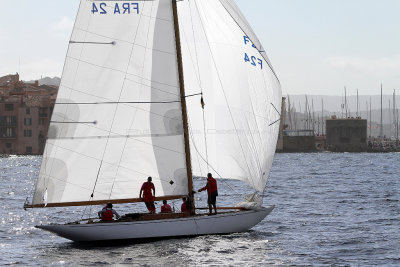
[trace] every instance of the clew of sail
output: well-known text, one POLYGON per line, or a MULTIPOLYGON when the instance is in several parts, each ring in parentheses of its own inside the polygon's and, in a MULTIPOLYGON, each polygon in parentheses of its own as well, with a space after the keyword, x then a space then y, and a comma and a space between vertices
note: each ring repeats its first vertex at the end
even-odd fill
POLYGON ((177 61, 171 0, 135 1, 124 2, 118 1, 95 1, 81 0, 80 6, 71 37, 55 107, 54 108, 42 163, 33 199, 33 204, 43 204, 45 197, 47 204, 137 198, 142 183, 151 175, 159 196, 186 195, 188 191, 181 106, 177 68, 177 61))
POLYGON ((232 0, 195 0, 180 2, 179 7, 183 54, 184 74, 187 94, 203 92, 204 110, 198 99, 187 99, 191 140, 192 166, 194 175, 204 176, 208 172, 213 172, 215 176, 243 180, 260 192, 264 191, 272 164, 277 141, 280 115, 278 111, 281 106, 281 91, 280 84, 259 41, 250 26, 232 0))

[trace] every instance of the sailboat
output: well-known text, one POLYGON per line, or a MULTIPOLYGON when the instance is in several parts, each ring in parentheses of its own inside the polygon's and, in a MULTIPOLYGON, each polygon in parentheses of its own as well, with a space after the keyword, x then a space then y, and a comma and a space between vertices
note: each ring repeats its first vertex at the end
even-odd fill
POLYGON ((274 156, 278 136, 281 102, 280 83, 260 42, 233 0, 183 0, 113 1, 81 0, 68 48, 60 86, 51 121, 38 178, 32 199, 25 203, 24 208, 40 208, 101 205, 110 202, 114 204, 142 202, 138 193, 143 182, 151 175, 156 188, 156 200, 170 200, 188 197, 192 206, 192 213, 154 214, 139 214, 109 223, 93 220, 75 223, 40 225, 36 227, 77 242, 171 237, 229 233, 246 231, 260 222, 273 210, 274 206, 263 207, 255 195, 241 207, 218 207, 218 214, 211 216, 199 213, 193 195, 193 176, 203 177, 211 171, 217 179, 237 179, 246 182, 257 192, 264 192, 274 156))

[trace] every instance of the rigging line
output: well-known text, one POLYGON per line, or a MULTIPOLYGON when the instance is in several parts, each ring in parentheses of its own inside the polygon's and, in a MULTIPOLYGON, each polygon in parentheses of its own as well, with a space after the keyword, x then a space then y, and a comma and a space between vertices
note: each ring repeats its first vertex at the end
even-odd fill
MULTIPOLYGON (((270 124, 269 127, 273 125, 279 121, 280 121, 281 115, 274 105, 272 103, 271 101, 271 103, 272 105, 278 113, 279 115, 279 119, 276 121, 270 124)), ((265 74, 266 73, 262 72, 263 73, 262 78, 263 76, 263 81, 266 88, 268 87, 268 84, 266 79, 265 74)), ((278 79, 279 88, 280 90, 280 83, 278 79)), ((266 108, 268 111, 267 104, 265 108, 266 108)), ((271 119, 269 118, 264 118, 267 119, 271 119)), ((272 84, 271 86, 273 86, 272 84)))
MULTIPOLYGON (((203 105, 203 93, 202 86, 200 68, 199 63, 199 59, 198 55, 196 37, 194 27, 192 9, 191 3, 189 0, 189 7, 191 22, 192 33, 194 42, 195 54, 197 68, 198 80, 202 98, 202 105, 203 105)), ((209 171, 208 160, 209 162, 208 154, 207 135, 206 130, 205 111, 204 106, 203 106, 202 107, 203 125, 204 137, 204 141, 206 153, 207 171, 208 173, 209 171)))
MULTIPOLYGON (((79 60, 77 65, 78 65, 75 71, 73 86, 76 82, 76 78, 78 71, 78 70, 81 64, 81 60, 79 60)), ((86 26, 86 30, 90 27, 92 16, 91 16, 88 21, 86 26)), ((84 46, 82 46, 81 49, 79 57, 81 59, 84 50, 84 46)), ((74 24, 74 28, 76 26, 76 22, 78 18, 79 10, 74 24)), ((86 42, 87 35, 88 35, 86 31, 84 35, 84 39, 86 42)), ((65 113, 66 115, 69 107, 67 104, 65 113)), ((69 96, 69 99, 71 99, 72 91, 71 89, 69 96)), ((73 31, 71 34, 70 41, 71 41, 73 35, 73 31)), ((86 207, 82 215, 83 216, 86 211, 86 207)), ((64 120, 64 121, 67 119, 65 115, 64 120)), ((96 177, 96 182, 94 183, 97 183, 97 179, 96 177)), ((66 63, 67 59, 67 57, 65 61, 66 63)), ((104 159, 104 154, 103 157, 104 159)), ((101 169, 101 164, 100 167, 101 169)), ((92 195, 91 197, 93 197, 92 195)), ((68 53, 67 54, 68 56, 68 53)), ((60 132, 61 134, 61 131, 60 132)), ((94 192, 94 189, 93 190, 94 192)), ((90 199, 89 200, 90 202, 90 199)))
POLYGON ((275 121, 268 125, 271 126, 275 124, 281 120, 280 117, 279 119, 275 121))
MULTIPOLYGON (((254 102, 250 101, 250 105, 254 119, 258 134, 258 135, 261 145, 262 148, 264 144, 263 141, 261 134, 260 128, 257 120, 257 116, 254 109, 253 103, 254 102)), ((256 151, 257 159, 257 163, 260 170, 260 176, 262 179, 264 171, 262 168, 260 157, 260 154, 255 150, 256 151)), ((253 81, 251 83, 250 90, 252 90, 253 91, 255 96, 257 95, 256 91, 256 87, 253 81)), ((253 142, 255 143, 254 140, 253 142)))
POLYGON ((109 42, 102 42, 86 41, 72 41, 72 40, 68 42, 71 44, 102 44, 111 45, 115 45, 116 43, 115 41, 109 42))
MULTIPOLYGON (((155 145, 136 138, 133 138, 131 135, 130 139, 136 141, 136 142, 140 142, 144 144, 148 145, 161 149, 168 151, 174 152, 180 154, 185 154, 178 151, 164 147, 155 145)), ((96 127, 95 128, 96 129, 101 130, 103 131, 107 131, 96 127)), ((114 132, 110 132, 113 134, 118 135, 118 133, 114 132)), ((56 141, 59 138, 55 138, 56 141)), ((91 126, 89 127, 93 127, 95 126, 91 126)), ((60 139, 62 139, 61 137, 60 139)), ((111 136, 110 137, 111 139, 111 136)))
POLYGON ((206 109, 202 108, 203 122, 203 124, 204 138, 206 154, 207 166, 207 173, 209 170, 208 165, 209 159, 208 155, 207 134, 206 129, 205 114, 205 110, 206 109))
MULTIPOLYGON (((121 162, 123 157, 123 153, 121 153, 118 166, 117 171, 114 177, 111 189, 109 195, 110 199, 114 188, 115 182, 117 178, 117 172, 119 171, 120 165, 121 162)), ((140 25, 142 20, 142 16, 141 14, 139 20, 138 24, 133 42, 136 43, 136 39, 138 34, 139 29, 139 25, 140 25)), ((149 20, 148 25, 146 43, 146 48, 148 43, 149 37, 150 28, 151 20, 149 20)), ((126 80, 129 67, 128 65, 125 70, 125 75, 122 87, 121 94, 126 81, 126 80)), ((137 112, 137 110, 136 109, 132 119, 130 123, 130 128, 132 127, 133 123, 135 120, 137 112)), ((143 76, 144 68, 144 63, 146 59, 146 53, 144 56, 141 73, 141 76, 143 76)), ((134 45, 133 44, 131 51, 129 62, 131 61, 134 49, 134 45)), ((123 151, 125 151, 126 146, 128 142, 127 138, 124 143, 123 151)), ((149 14, 152 14, 154 5, 153 1, 151 4, 151 13, 149 14)), ((142 4, 142 14, 145 7, 145 3, 143 6, 142 4)), ((141 81, 143 81, 142 78, 141 81)))
MULTIPOLYGON (((162 92, 166 94, 172 95, 178 97, 180 97, 179 94, 175 94, 171 92, 166 91, 159 88, 156 88, 154 84, 153 83, 157 83, 157 84, 175 88, 177 87, 175 86, 163 83, 153 81, 146 79, 143 77, 130 73, 128 73, 128 75, 136 77, 151 83, 153 84, 152 85, 146 84, 142 82, 138 82, 138 81, 131 78, 124 77, 126 78, 124 79, 142 86, 147 87, 152 90, 156 90, 162 92)), ((100 98, 100 97, 96 95, 90 94, 87 92, 80 90, 78 90, 75 88, 70 87, 66 85, 63 84, 59 86, 62 87, 64 87, 79 93, 100 98)), ((101 98, 106 99, 108 98, 101 97, 101 98)))
POLYGON ((213 171, 220 177, 222 182, 227 185, 230 189, 238 195, 243 195, 241 194, 240 194, 230 186, 228 182, 224 180, 217 170, 210 164, 204 158, 199 151, 196 145, 192 136, 191 135, 193 145, 198 155, 208 166, 210 166, 213 171))
MULTIPOLYGON (((225 91, 223 85, 220 74, 218 70, 217 64, 215 60, 215 58, 210 45, 202 19, 200 17, 200 21, 207 40, 207 44, 208 44, 212 60, 213 60, 214 65, 217 75, 223 94, 232 120, 233 126, 234 126, 240 147, 243 154, 243 157, 246 163, 249 174, 251 173, 249 165, 247 161, 246 155, 244 151, 243 145, 242 145, 234 119, 225 91)), ((195 2, 197 9, 198 10, 197 2, 195 2)))
MULTIPOLYGON (((196 68, 197 67, 196 75, 197 82, 201 91, 201 99, 202 109, 203 123, 204 137, 204 141, 206 153, 207 163, 208 161, 208 154, 207 139, 207 135, 205 129, 206 129, 205 116, 205 112, 203 104, 203 94, 200 71, 198 54, 197 49, 197 45, 194 28, 193 17, 191 5, 190 0, 189 3, 189 10, 191 21, 191 27, 194 45, 195 53, 195 58, 194 60, 188 44, 188 52, 190 56, 191 61, 194 66, 192 67, 196 68)), ((185 27, 182 27, 183 35, 188 39, 185 29, 185 27)), ((208 165, 207 167, 207 172, 208 170, 208 165)))
MULTIPOLYGON (((86 191, 91 191, 93 190, 89 187, 85 187, 81 185, 75 183, 69 182, 51 175, 47 175, 47 176, 49 179, 59 181, 72 186, 77 187, 86 191)), ((153 178, 157 179, 166 183, 168 183, 170 182, 170 178, 169 180, 163 179, 159 177, 153 176, 153 178)), ((138 173, 142 175, 147 175, 145 174, 135 170, 122 167, 122 168, 138 173)), ((95 193, 100 194, 106 196, 109 194, 105 193, 104 193, 100 191, 92 191, 95 193)), ((105 162, 107 164, 113 165, 113 164, 105 162)), ((183 185, 178 183, 177 183, 179 185, 183 185)), ((126 181, 127 182, 132 182, 130 181, 126 181)), ((122 182, 126 182, 124 181, 122 181, 122 182)), ((125 189, 127 188, 125 187, 124 187, 125 189)), ((89 200, 90 202, 90 199, 89 200)))
MULTIPOLYGON (((139 82, 129 78, 124 78, 127 80, 142 86, 150 88, 152 90, 156 90, 162 92, 166 94, 173 95, 173 96, 180 97, 180 95, 175 93, 166 91, 159 88, 157 88, 152 84, 153 85, 148 85, 142 82, 139 82)), ((153 81, 148 80, 143 77, 138 76, 128 73, 128 74, 133 76, 136 77, 140 78, 141 80, 145 80, 150 82, 153 83, 153 81)), ((174 88, 176 88, 178 87, 162 83, 157 82, 158 84, 163 85, 174 88)), ((143 68, 142 66, 142 70, 143 72, 143 68)))
POLYGON ((281 120, 281 115, 279 111, 277 109, 271 101, 271 104, 279 115, 279 119, 277 119, 277 120, 270 124, 268 125, 271 126, 275 124, 279 121, 281 120))
POLYGON ((97 123, 97 121, 93 121, 89 122, 90 121, 84 122, 80 122, 78 121, 74 122, 58 121, 50 121, 50 123, 66 124, 92 124, 96 125, 97 123))
POLYGON ((178 136, 175 134, 144 134, 142 135, 120 135, 104 136, 98 135, 100 136, 79 136, 73 137, 75 136, 56 138, 47 138, 50 140, 75 140, 94 139, 114 138, 116 139, 119 138, 131 138, 150 137, 165 137, 178 136))
POLYGON ((281 116, 280 112, 279 112, 272 102, 271 103, 271 104, 279 115, 280 116, 281 116))
POLYGON ((105 2, 152 2, 157 0, 93 0, 91 1, 98 2, 98 1, 105 2))
POLYGON ((192 12, 191 3, 189 0, 189 8, 192 27, 192 32, 194 43, 195 54, 197 69, 198 78, 199 86, 201 90, 201 91, 203 94, 202 89, 201 76, 199 64, 197 48, 196 37, 194 29, 193 17, 192 12))
POLYGON ((119 102, 115 101, 105 102, 79 102, 81 103, 71 102, 69 103, 65 102, 55 103, 55 105, 92 105, 111 104, 135 104, 161 104, 178 103, 181 101, 179 100, 173 100, 171 101, 123 101, 119 102))
MULTIPOLYGON (((113 119, 112 117, 112 122, 108 131, 108 136, 111 136, 112 129, 114 125, 116 114, 117 114, 118 104, 117 105, 114 110, 113 119)), ((106 143, 104 147, 103 153, 99 168, 99 174, 100 172, 104 158, 106 153, 110 138, 107 138, 106 143)), ((93 192, 94 192, 96 187, 99 175, 98 173, 93 188, 93 192)), ((120 99, 122 95, 124 83, 120 89, 119 98, 120 99)), ((132 47, 130 58, 132 55, 133 48, 132 47)), ((91 199, 93 198, 93 194, 92 192, 91 199)), ((124 81, 125 83, 125 80, 124 81)))
MULTIPOLYGON (((172 100, 170 101, 125 101, 117 102, 119 101, 100 102, 79 102, 81 103, 73 102, 63 102, 55 103, 55 105, 91 105, 110 104, 163 104, 176 103, 180 103, 180 100, 172 100)), ((186 95, 185 98, 202 95, 201 94, 203 93, 195 93, 197 94, 186 95)))
MULTIPOLYGON (((262 172, 261 165, 258 153, 257 152, 257 147, 252 133, 250 131, 249 136, 251 138, 247 138, 248 140, 248 145, 250 148, 250 152, 253 158, 253 162, 254 160, 260 172, 260 175, 262 172)), ((255 185, 253 177, 252 177, 249 172, 249 179, 251 179, 253 184, 254 185, 255 185)), ((250 125, 248 120, 246 120, 247 125, 250 130, 250 125)), ((262 177, 261 175, 260 177, 262 177)))
MULTIPOLYGON (((190 130, 189 132, 193 143, 194 145, 194 139, 193 135, 192 128, 190 120, 190 118, 188 118, 188 122, 190 130)), ((201 166, 200 160, 199 157, 197 149, 196 152, 196 156, 199 167, 200 173, 203 173, 201 166)))
MULTIPOLYGON (((133 109, 139 110, 143 112, 148 112, 148 113, 159 117, 166 118, 173 120, 177 120, 181 121, 178 119, 174 118, 159 114, 148 110, 143 108, 141 108, 138 106, 128 106, 133 108, 135 108, 133 109)), ((97 128, 95 128, 101 130, 103 129, 97 128)), ((74 103, 69 103, 72 104, 74 103)), ((68 104, 67 102, 66 104, 68 104)))
MULTIPOLYGON (((89 65, 103 69, 109 70, 120 73, 125 75, 127 74, 131 76, 138 77, 142 79, 150 82, 172 87, 177 88, 177 86, 151 80, 144 78, 132 73, 126 72, 126 73, 120 70, 113 68, 100 65, 87 61, 82 60, 74 57, 69 56, 65 56, 68 58, 72 60, 74 60, 80 63, 84 63, 89 65)), ((154 51, 156 51, 155 49, 154 51)))
MULTIPOLYGON (((189 46, 189 42, 186 43, 188 43, 187 47, 188 53, 189 55, 191 60, 190 61, 192 64, 194 69, 196 69, 195 63, 189 46)), ((187 40, 189 40, 189 37, 188 39, 187 34, 184 26, 181 25, 179 25, 183 27, 180 27, 182 34, 183 38, 187 40)), ((199 85, 200 89, 201 88, 200 83, 200 78, 198 76, 198 71, 195 70, 195 73, 196 81, 199 85)), ((181 21, 180 24, 182 23, 181 21)))
MULTIPOLYGON (((102 159, 100 164, 100 168, 98 170, 95 182, 92 193, 88 201, 90 203, 94 196, 94 194, 96 186, 100 172, 101 167, 103 162, 103 159, 102 159)), ((83 218, 84 214, 86 214, 86 212, 87 206, 86 206, 82 214, 81 221, 83 218)), ((92 209, 92 205, 90 205, 90 209, 89 214, 90 216, 92 209)))
MULTIPOLYGON (((74 29, 77 25, 77 21, 79 13, 82 9, 82 2, 79 3, 78 11, 76 15, 73 27, 74 29)), ((80 66, 80 62, 78 62, 77 67, 74 74, 74 84, 77 73, 77 71, 80 66)), ((64 61, 64 63, 62 73, 64 74, 65 69, 66 71, 67 57, 64 61)), ((53 162, 50 167, 50 172, 51 174, 54 166, 54 159, 53 162)), ((70 35, 69 41, 70 40, 71 40, 74 33, 74 31, 72 31, 70 35)), ((81 57, 83 52, 83 48, 82 46, 80 53, 80 57, 81 57)), ((68 46, 67 52, 67 56, 70 51, 70 46, 68 46)), ((54 152, 56 154, 57 154, 58 148, 57 146, 54 152)), ((69 95, 70 99, 71 98, 72 90, 69 95)), ((84 38, 86 39, 87 34, 85 33, 84 38)), ((68 105, 65 112, 67 113, 68 107, 68 105)), ((59 134, 60 136, 61 134, 61 130, 59 134)), ((46 184, 46 181, 44 181, 44 184, 46 184)), ((46 141, 46 146, 47 144, 47 139, 46 141)), ((90 25, 86 26, 89 27, 89 26, 90 25)), ((46 179, 45 177, 44 180, 46 179)))
MULTIPOLYGON (((192 33, 195 52, 195 60, 193 59, 192 54, 190 51, 189 44, 188 47, 189 53, 192 63, 196 62, 197 69, 196 76, 199 87, 201 91, 201 97, 202 97, 201 101, 203 101, 203 93, 201 79, 201 78, 198 55, 197 50, 197 46, 194 28, 193 18, 191 2, 189 0, 189 11, 191 22, 191 27, 192 33)), ((198 153, 196 153, 199 166, 200 172, 203 173, 200 162, 198 153)), ((208 160, 207 141, 205 137, 205 145, 207 157, 207 161, 208 160)), ((204 112, 204 107, 203 110, 203 122, 204 134, 207 134, 205 133, 204 112)), ((185 37, 186 35, 185 27, 182 27, 183 32, 185 37)), ((193 133, 192 131, 190 132, 192 139, 193 143, 194 141, 193 133)), ((192 129, 191 125, 190 128, 192 129)))

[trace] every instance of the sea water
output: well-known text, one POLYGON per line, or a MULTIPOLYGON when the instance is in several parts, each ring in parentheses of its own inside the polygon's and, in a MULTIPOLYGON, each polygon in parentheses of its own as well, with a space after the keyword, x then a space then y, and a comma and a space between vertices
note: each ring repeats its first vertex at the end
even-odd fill
MULTIPOLYGON (((317 153, 313 154, 276 154, 267 189, 264 195, 264 205, 276 205, 275 210, 249 232, 224 235, 216 235, 155 241, 140 244, 98 245, 86 245, 78 244, 35 228, 36 224, 71 221, 96 214, 100 206, 89 207, 36 209, 24 211, 22 207, 26 197, 31 196, 40 165, 41 157, 12 157, 0 159, 0 265, 43 266, 53 265, 58 266, 140 265, 155 266, 219 265, 272 266, 400 266, 400 153, 384 154, 317 153)), ((248 186, 238 181, 219 181, 219 192, 218 203, 229 205, 251 191, 248 186)), ((144 204, 114 205, 120 213, 144 211, 144 204)), ((206 207, 206 192, 196 194, 197 206, 206 207)), ((206 182, 198 177, 195 181, 195 188, 199 190, 206 182)), ((177 210, 180 206, 180 201, 171 203, 177 210)), ((139 192, 132 192, 134 197, 139 192)))

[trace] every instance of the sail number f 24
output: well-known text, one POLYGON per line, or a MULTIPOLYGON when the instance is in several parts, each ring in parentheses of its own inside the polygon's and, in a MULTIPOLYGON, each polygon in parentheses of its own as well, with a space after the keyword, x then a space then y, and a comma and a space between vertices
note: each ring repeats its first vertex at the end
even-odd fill
POLYGON ((92 8, 91 12, 94 14, 110 14, 108 13, 115 14, 139 14, 139 3, 129 2, 115 3, 110 6, 105 2, 93 2, 92 4, 92 8))
MULTIPOLYGON (((249 55, 245 51, 244 60, 247 64, 248 61, 251 65, 255 66, 259 66, 262 70, 263 68, 263 60, 259 58, 254 57, 256 56, 249 55)), ((257 47, 253 44, 251 42, 249 38, 250 37, 244 36, 244 44, 246 45, 250 45, 254 48, 257 49, 257 47)))

